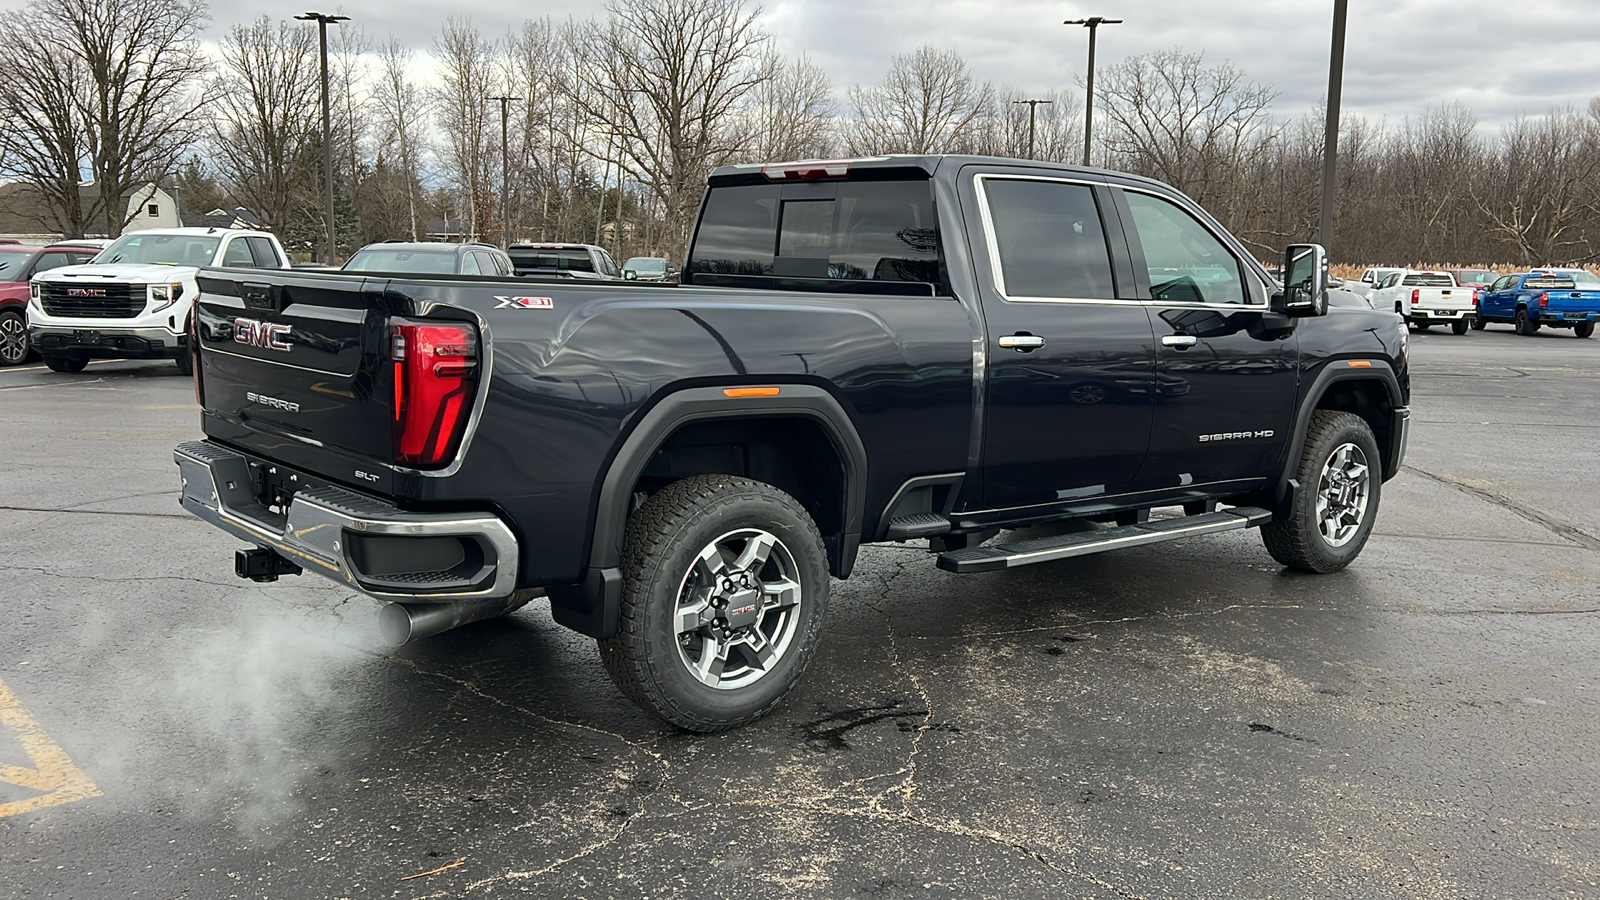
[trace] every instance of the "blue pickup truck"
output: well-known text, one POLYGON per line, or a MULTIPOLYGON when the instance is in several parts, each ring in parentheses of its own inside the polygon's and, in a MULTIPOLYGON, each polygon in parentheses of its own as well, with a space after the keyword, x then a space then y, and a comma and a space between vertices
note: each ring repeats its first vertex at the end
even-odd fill
POLYGON ((1572 329, 1578 338, 1587 338, 1591 336, 1600 317, 1600 281, 1591 273, 1579 270, 1548 271, 1544 270, 1511 274, 1500 277, 1479 295, 1479 311, 1472 324, 1473 329, 1481 330, 1490 322, 1513 324, 1518 334, 1532 335, 1544 326, 1572 329))

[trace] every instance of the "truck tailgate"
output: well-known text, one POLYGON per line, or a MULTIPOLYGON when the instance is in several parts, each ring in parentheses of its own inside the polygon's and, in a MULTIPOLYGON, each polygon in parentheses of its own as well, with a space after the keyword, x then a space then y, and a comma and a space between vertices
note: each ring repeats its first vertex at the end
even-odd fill
POLYGON ((387 280, 329 273, 271 272, 271 281, 256 281, 237 272, 201 271, 194 326, 202 360, 196 374, 207 413, 259 433, 344 452, 356 457, 386 460, 391 456, 392 378, 383 364, 389 339, 384 291, 387 280))
POLYGON ((1548 301, 1543 306, 1549 313, 1585 313, 1600 312, 1600 291, 1591 290, 1552 289, 1546 292, 1548 301))

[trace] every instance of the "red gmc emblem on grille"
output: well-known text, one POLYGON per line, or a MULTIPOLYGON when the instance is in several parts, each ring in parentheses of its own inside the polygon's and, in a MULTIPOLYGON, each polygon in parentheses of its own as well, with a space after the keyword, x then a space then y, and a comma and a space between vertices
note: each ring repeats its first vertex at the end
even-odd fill
POLYGON ((233 340, 243 345, 290 352, 291 346, 287 339, 292 331, 291 326, 245 318, 235 318, 233 325, 233 340))
POLYGON ((107 296, 107 290, 103 288, 68 287, 65 294, 70 297, 77 297, 102 298, 107 296))

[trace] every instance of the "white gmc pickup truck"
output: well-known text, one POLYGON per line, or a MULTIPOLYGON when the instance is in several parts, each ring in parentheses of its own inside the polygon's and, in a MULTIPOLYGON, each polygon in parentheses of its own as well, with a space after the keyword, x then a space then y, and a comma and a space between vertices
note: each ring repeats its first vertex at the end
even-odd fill
POLYGON ((182 373, 189 374, 188 324, 194 299, 197 295, 196 275, 200 267, 218 266, 271 269, 290 268, 287 255, 275 237, 267 232, 206 228, 175 228, 128 232, 104 249, 90 263, 53 269, 32 279, 27 315, 30 340, 52 371, 79 372, 94 358, 174 359, 182 373))
POLYGON ((1450 324, 1455 335, 1466 334, 1476 310, 1476 292, 1473 288, 1458 286, 1453 275, 1447 272, 1408 270, 1386 275, 1367 298, 1375 309, 1392 309, 1403 317, 1408 325, 1420 331, 1436 324, 1450 324))

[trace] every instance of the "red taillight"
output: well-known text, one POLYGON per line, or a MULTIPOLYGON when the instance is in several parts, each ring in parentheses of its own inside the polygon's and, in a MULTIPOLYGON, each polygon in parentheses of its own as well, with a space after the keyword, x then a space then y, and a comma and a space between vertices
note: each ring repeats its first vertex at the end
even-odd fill
POLYGON ((1420 302, 1420 289, 1414 289, 1411 295, 1411 300, 1409 301, 1413 304, 1416 304, 1420 302))
POLYGON ((1473 289, 1472 291, 1471 300, 1474 307, 1478 306, 1479 302, 1479 294, 1477 289, 1473 289))
POLYGON ((1549 296, 1548 292, 1542 292, 1538 297, 1540 307, 1547 307, 1548 305, 1549 296))
POLYGON ((188 350, 190 361, 195 399, 198 405, 204 406, 204 396, 201 378, 202 374, 201 369, 198 317, 199 312, 197 308, 189 317, 188 337, 189 345, 188 350))
POLYGON ((444 464, 453 453, 469 415, 477 373, 477 338, 472 326, 462 324, 395 323, 391 328, 391 355, 394 371, 393 439, 396 462, 426 466, 444 464))

